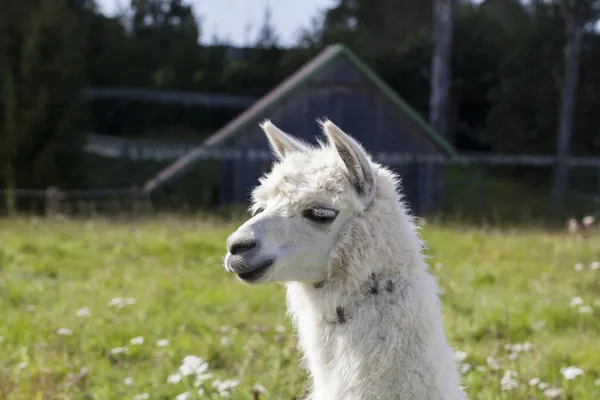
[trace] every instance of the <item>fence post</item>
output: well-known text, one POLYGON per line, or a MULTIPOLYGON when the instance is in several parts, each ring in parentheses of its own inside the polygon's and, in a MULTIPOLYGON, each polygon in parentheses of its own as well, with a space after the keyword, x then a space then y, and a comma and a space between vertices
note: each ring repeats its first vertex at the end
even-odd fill
POLYGON ((60 211, 61 207, 62 194, 58 187, 51 186, 46 189, 45 195, 46 217, 53 217, 57 215, 60 211))

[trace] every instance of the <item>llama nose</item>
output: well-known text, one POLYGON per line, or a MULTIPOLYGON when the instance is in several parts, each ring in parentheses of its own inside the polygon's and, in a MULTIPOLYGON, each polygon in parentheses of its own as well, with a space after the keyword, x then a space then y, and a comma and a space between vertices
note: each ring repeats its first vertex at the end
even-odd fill
POLYGON ((252 239, 246 239, 242 240, 228 242, 228 248, 229 252, 233 255, 237 255, 251 250, 257 246, 256 240, 252 239))

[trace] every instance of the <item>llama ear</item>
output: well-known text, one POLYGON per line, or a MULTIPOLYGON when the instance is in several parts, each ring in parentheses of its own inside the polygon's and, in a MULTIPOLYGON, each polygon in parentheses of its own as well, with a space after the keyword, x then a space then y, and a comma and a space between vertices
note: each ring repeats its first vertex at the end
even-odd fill
POLYGON ((375 185, 374 173, 367 153, 357 141, 344 132, 332 122, 328 120, 321 122, 324 133, 328 138, 330 143, 335 149, 348 170, 350 180, 357 193, 366 201, 370 201, 374 193, 375 185))
POLYGON ((284 132, 277 127, 269 120, 265 120, 260 126, 266 135, 269 143, 273 152, 279 159, 283 159, 287 155, 292 152, 306 152, 309 150, 308 146, 284 132))

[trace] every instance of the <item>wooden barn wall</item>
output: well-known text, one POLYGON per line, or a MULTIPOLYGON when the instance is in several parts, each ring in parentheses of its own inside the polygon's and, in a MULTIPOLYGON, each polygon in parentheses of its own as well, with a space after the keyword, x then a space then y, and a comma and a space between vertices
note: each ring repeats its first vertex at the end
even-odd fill
MULTIPOLYGON (((338 60, 308 82, 274 110, 260 117, 269 118, 282 129, 309 142, 317 144, 315 137, 323 137, 316 119, 327 117, 362 143, 369 152, 398 152, 431 153, 436 151, 432 144, 420 134, 419 129, 411 119, 400 110, 344 58, 338 60)), ((419 214, 430 206, 431 189, 429 184, 435 171, 424 165, 409 164, 402 166, 391 166, 402 178, 404 195, 413 211, 419 214)), ((224 180, 223 185, 232 185, 223 201, 248 201, 250 191, 258 182, 258 178, 270 163, 240 160, 231 162, 231 173, 224 180)), ((235 147, 267 148, 268 144, 257 123, 253 123, 237 135, 234 143, 235 147)))

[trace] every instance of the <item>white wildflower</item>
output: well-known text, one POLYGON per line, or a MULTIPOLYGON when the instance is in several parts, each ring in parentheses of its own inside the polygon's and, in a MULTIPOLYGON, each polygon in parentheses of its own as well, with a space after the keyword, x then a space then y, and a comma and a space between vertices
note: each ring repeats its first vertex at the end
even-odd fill
POLYGON ((510 360, 514 361, 518 359, 519 355, 517 352, 511 352, 508 357, 510 360))
POLYGON ((167 347, 169 344, 169 340, 167 339, 161 339, 157 341, 156 344, 157 347, 167 347))
POLYGON ((187 392, 185 392, 176 396, 176 400, 191 400, 192 398, 192 397, 191 393, 187 392))
POLYGON ((582 263, 578 263, 574 265, 574 269, 579 272, 583 270, 584 269, 584 265, 582 263))
POLYGON ((461 374, 465 374, 472 369, 471 365, 467 363, 463 364, 461 364, 460 368, 460 372, 461 374))
POLYGON ((548 388, 549 388, 550 385, 549 384, 544 382, 540 382, 538 385, 538 387, 540 390, 544 390, 548 388))
POLYGON ((277 325, 275 328, 276 331, 280 333, 282 333, 286 332, 286 330, 285 326, 281 325, 277 325))
POLYGON ((17 365, 17 369, 21 370, 25 369, 28 365, 28 363, 26 362, 22 362, 17 365))
POLYGON ((213 382, 213 387, 215 387, 219 393, 220 396, 225 397, 229 397, 230 393, 230 391, 236 387, 240 384, 240 380, 226 380, 224 381, 216 380, 214 381, 213 382))
POLYGON ((140 336, 136 337, 135 337, 130 340, 130 344, 133 345, 140 345, 144 343, 144 338, 140 336))
POLYGON ((258 383, 255 383, 253 386, 252 390, 255 392, 260 393, 267 393, 267 392, 266 388, 258 383))
POLYGON ((541 320, 543 321, 537 321, 532 324, 532 328, 533 330, 538 331, 542 330, 546 325, 545 321, 541 320))
POLYGON ((574 297, 571 301, 570 303, 571 307, 575 308, 576 307, 581 306, 583 303, 583 301, 581 297, 574 297))
POLYGON ((231 339, 228 337, 223 336, 220 340, 221 345, 225 346, 229 346, 227 345, 231 344, 231 339))
POLYGON ((148 400, 149 398, 149 394, 147 393, 142 393, 133 397, 133 400, 148 400))
POLYGON ((136 303, 136 299, 134 298, 126 298, 116 297, 112 299, 107 303, 107 306, 111 307, 122 308, 127 305, 132 305, 136 303))
POLYGON ((487 357, 486 358, 486 362, 489 367, 493 370, 497 370, 501 368, 500 367, 498 360, 495 359, 490 356, 489 356, 487 357))
POLYGON ((110 353, 114 355, 119 354, 123 354, 128 352, 128 348, 126 347, 115 347, 117 348, 112 348, 110 351, 110 353))
POLYGON ((544 391, 545 398, 546 397, 551 399, 560 397, 563 393, 563 390, 559 388, 556 388, 552 387, 547 389, 544 391))
POLYGON ((465 360, 467 356, 467 353, 463 351, 457 350, 455 352, 454 350, 454 355, 453 357, 456 362, 460 362, 465 360))
POLYGON ((91 310, 89 307, 84 307, 76 311, 75 315, 78 317, 89 317, 92 315, 91 310))
POLYGON ((567 228, 569 233, 573 234, 578 232, 579 228, 579 224, 578 224, 577 220, 573 219, 569 219, 567 223, 567 228))
POLYGON ((231 329, 227 326, 221 326, 218 330, 219 333, 228 333, 230 330, 231 329))
POLYGON ((541 379, 539 378, 533 378, 529 380, 528 384, 531 386, 537 386, 541 381, 541 379))
POLYGON ((167 379, 167 383, 171 384, 175 384, 180 382, 182 379, 182 375, 178 373, 174 373, 176 374, 169 375, 167 379))
POLYGON ((580 307, 579 310, 580 313, 591 313, 593 310, 591 306, 587 305, 584 305, 580 307))
POLYGON ((210 373, 205 373, 203 374, 197 374, 196 376, 196 380, 194 381, 194 385, 195 387, 199 387, 202 386, 205 381, 213 377, 214 376, 210 373))
POLYGON ((527 341, 523 343, 523 351, 528 352, 530 352, 533 348, 533 344, 528 341, 527 341))
POLYGON ((593 216, 585 216, 582 220, 582 225, 586 227, 589 227, 593 225, 595 221, 595 217, 593 216))
POLYGON ((560 372, 566 380, 571 380, 579 376, 584 374, 583 370, 577 367, 573 366, 570 366, 565 368, 561 368, 560 372))
POLYGON ((593 270, 599 270, 600 268, 600 261, 595 261, 590 264, 590 269, 593 270))
POLYGON ((182 364, 179 368, 179 372, 184 376, 188 376, 194 374, 201 374, 205 372, 208 368, 208 364, 201 358, 197 356, 191 355, 187 355, 189 356, 184 357, 182 364))
POLYGON ((507 391, 514 390, 518 385, 518 375, 515 371, 507 370, 506 370, 500 382, 502 392, 503 391, 507 391))
POLYGON ((126 386, 131 386, 133 383, 133 378, 131 377, 127 377, 123 379, 125 380, 123 381, 126 386))
POLYGON ((56 332, 58 335, 65 336, 69 336, 73 334, 73 332, 71 329, 65 328, 58 328, 56 332))

